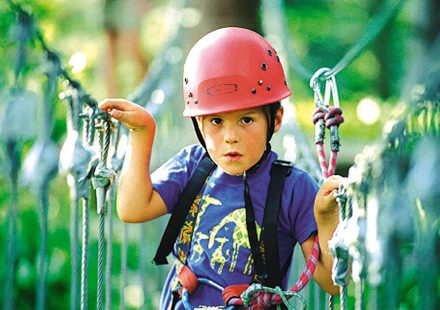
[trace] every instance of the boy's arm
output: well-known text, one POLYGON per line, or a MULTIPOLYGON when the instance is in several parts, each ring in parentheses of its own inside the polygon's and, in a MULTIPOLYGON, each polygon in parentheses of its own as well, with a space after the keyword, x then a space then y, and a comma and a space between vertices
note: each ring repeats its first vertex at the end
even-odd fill
POLYGON ((117 211, 120 218, 125 222, 129 222, 133 223, 149 221, 168 212, 165 203, 157 192, 153 190, 152 183, 150 176, 150 160, 156 125, 153 116, 146 110, 138 105, 123 99, 107 99, 100 103, 99 107, 104 110, 109 112, 113 117, 126 125, 130 130, 129 140, 121 173, 119 180, 117 202, 117 211))
MULTIPOLYGON (((318 192, 315 200, 314 213, 318 229, 318 234, 320 249, 320 257, 314 274, 314 278, 321 288, 330 294, 335 295, 339 295, 339 287, 334 285, 331 278, 331 271, 333 262, 333 258, 328 247, 328 242, 332 237, 335 230, 338 224, 338 208, 334 193, 338 188, 342 177, 338 176, 332 176, 325 180, 325 181, 318 192)), ((314 236, 310 236, 301 246, 304 255, 307 259, 311 255, 314 241, 314 236)))

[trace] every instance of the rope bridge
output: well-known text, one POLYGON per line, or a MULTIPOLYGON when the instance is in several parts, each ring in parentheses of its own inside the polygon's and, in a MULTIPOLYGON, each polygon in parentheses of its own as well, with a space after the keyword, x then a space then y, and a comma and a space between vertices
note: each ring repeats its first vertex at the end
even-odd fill
MULTIPOLYGON (((65 68, 56 52, 49 48, 32 15, 11 1, 7 1, 11 9, 17 14, 18 42, 13 84, 5 101, 5 109, 0 126, 0 138, 4 148, 9 190, 9 201, 6 213, 8 231, 6 241, 6 273, 4 277, 3 309, 15 309, 14 285, 17 272, 18 236, 17 221, 20 182, 31 188, 39 203, 40 226, 39 231, 38 278, 35 295, 37 309, 47 309, 48 231, 49 187, 58 171, 66 174, 71 196, 70 241, 71 274, 70 293, 70 309, 94 308, 89 304, 89 266, 90 234, 98 234, 97 257, 96 309, 110 309, 112 302, 111 282, 112 272, 113 225, 112 220, 113 192, 124 155, 127 130, 112 121, 108 115, 97 108, 97 102, 65 68), (27 55, 26 42, 38 44, 45 56, 45 77, 43 105, 43 120, 40 127, 31 122, 22 124, 22 116, 37 110, 37 95, 25 89, 25 70, 27 55), (50 135, 56 98, 66 102, 68 109, 66 138, 58 157, 58 149, 50 135), (20 170, 21 150, 26 140, 36 141, 27 154, 20 170), (98 215, 98 230, 90 232, 90 210, 95 208, 98 215)), ((398 309, 399 295, 399 279, 408 272, 405 268, 406 258, 424 270, 413 281, 413 285, 421 294, 416 306, 420 309, 436 309, 440 304, 437 290, 439 275, 439 248, 439 215, 436 204, 440 195, 437 185, 439 181, 438 165, 440 161, 440 85, 439 72, 431 72, 430 78, 422 82, 404 112, 396 117, 395 124, 378 147, 368 148, 356 157, 355 164, 338 192, 340 223, 330 244, 335 261, 333 268, 333 281, 341 287, 340 308, 346 309, 348 266, 350 260, 352 268, 350 276, 355 284, 355 309, 365 309, 365 288, 368 288, 368 309, 398 309), (401 256, 401 246, 407 247, 407 258, 401 256), (387 279, 395 279, 393 285, 387 284, 387 279)), ((377 35, 395 14, 403 1, 385 1, 386 6, 370 23, 365 34, 341 59, 332 69, 324 69, 314 76, 303 66, 295 66, 305 78, 310 79, 317 106, 315 123, 322 129, 323 106, 328 108, 331 95, 337 109, 339 104, 334 76, 347 66, 377 35), (319 84, 322 79, 329 81, 330 92, 321 97, 319 84)), ((160 88, 163 72, 174 72, 176 66, 159 57, 153 63, 147 79, 130 95, 130 99, 143 105, 159 120, 163 115, 162 106, 149 102, 153 90, 160 88)), ((326 166, 322 132, 317 143, 321 170, 315 162, 299 128, 289 121, 287 128, 293 132, 304 164, 319 181, 333 174, 336 167, 335 154, 330 160, 330 165, 326 166)), ((128 228, 122 225, 120 305, 123 309, 127 270, 128 228)), ((265 288, 253 288, 243 300, 263 289, 288 304, 287 298, 295 295, 300 307, 306 305, 302 295, 265 288)), ((266 21, 265 32, 279 33, 282 38, 290 37, 285 33, 285 17, 273 18, 272 14, 271 25, 266 21)), ((181 27, 176 27, 164 50, 181 44, 181 27)), ((281 12, 282 1, 263 1, 262 5, 275 15, 281 12)), ((295 63, 296 56, 292 54, 291 44, 286 43, 289 64, 295 63)), ((171 98, 178 86, 167 93, 171 98)), ((160 147, 171 148, 165 143, 160 143, 160 147)), ((183 8, 185 4, 182 0, 178 4, 183 8)), ((329 308, 335 307, 331 299, 329 308)), ((328 127, 340 125, 333 123, 328 127)))

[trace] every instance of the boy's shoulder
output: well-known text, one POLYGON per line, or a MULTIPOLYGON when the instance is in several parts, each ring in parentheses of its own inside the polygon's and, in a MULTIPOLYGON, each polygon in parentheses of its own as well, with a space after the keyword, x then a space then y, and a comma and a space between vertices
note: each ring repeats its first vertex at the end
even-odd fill
POLYGON ((203 157, 203 156, 206 152, 204 148, 199 144, 190 144, 192 145, 188 145, 182 148, 181 152, 183 152, 189 155, 192 155, 196 157, 203 157))
POLYGON ((178 166, 185 167, 191 173, 195 168, 199 164, 206 153, 205 149, 199 144, 194 144, 183 147, 172 159, 178 166))
MULTIPOLYGON (((306 171, 300 167, 298 167, 295 163, 288 161, 286 161, 292 165, 290 172, 286 178, 286 180, 285 184, 290 187, 292 188, 298 186, 307 186, 305 187, 311 186, 317 188, 319 187, 317 181, 306 171)), ((278 160, 280 158, 274 157, 278 160)))
POLYGON ((206 150, 199 144, 194 144, 183 147, 177 155, 179 157, 183 159, 185 159, 189 161, 199 162, 204 156, 206 154, 206 150))

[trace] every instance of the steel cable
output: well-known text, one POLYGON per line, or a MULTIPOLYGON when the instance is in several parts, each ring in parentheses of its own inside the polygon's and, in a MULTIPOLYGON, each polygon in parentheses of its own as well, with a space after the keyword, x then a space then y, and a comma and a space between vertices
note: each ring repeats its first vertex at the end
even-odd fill
POLYGON ((88 310, 88 251, 89 235, 88 237, 89 231, 89 199, 86 197, 83 198, 82 217, 82 245, 81 268, 81 310, 88 310))

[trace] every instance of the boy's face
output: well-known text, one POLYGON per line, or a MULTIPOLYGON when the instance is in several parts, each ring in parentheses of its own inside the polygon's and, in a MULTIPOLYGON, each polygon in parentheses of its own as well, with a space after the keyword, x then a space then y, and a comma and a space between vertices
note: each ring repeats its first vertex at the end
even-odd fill
MULTIPOLYGON (((204 138, 207 150, 213 161, 227 173, 233 175, 241 175, 257 163, 260 159, 265 151, 267 139, 268 121, 266 114, 261 107, 244 110, 210 115, 197 118, 198 124, 204 138)), ((277 113, 275 124, 275 131, 278 131, 281 123, 282 114, 282 110, 277 113)))

